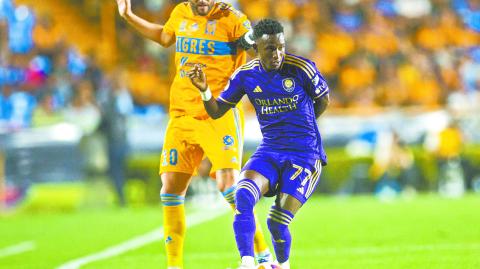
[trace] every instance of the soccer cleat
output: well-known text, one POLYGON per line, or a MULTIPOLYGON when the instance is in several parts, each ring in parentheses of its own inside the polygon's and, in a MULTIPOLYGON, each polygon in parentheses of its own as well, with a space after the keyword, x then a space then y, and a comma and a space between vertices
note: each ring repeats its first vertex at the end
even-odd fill
POLYGON ((257 269, 281 269, 283 268, 278 265, 274 263, 261 263, 263 264, 259 264, 256 268, 257 269))

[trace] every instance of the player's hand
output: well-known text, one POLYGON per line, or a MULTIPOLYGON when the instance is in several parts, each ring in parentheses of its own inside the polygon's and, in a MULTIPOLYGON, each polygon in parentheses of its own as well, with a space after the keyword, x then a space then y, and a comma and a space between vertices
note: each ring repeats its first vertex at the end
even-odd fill
POLYGON ((127 16, 131 14, 131 0, 116 0, 118 9, 120 16, 124 18, 129 17, 127 16))
POLYGON ((193 85, 197 87, 202 92, 206 91, 208 87, 205 73, 203 72, 202 65, 198 64, 195 64, 193 68, 188 72, 187 71, 187 75, 190 79, 193 85))

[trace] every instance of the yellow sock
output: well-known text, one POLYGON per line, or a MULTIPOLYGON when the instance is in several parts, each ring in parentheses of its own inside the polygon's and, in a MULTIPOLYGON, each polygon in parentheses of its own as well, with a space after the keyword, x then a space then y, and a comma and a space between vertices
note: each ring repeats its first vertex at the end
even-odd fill
MULTIPOLYGON (((256 214, 255 215, 256 229, 254 239, 254 247, 255 253, 260 253, 264 252, 268 250, 268 246, 266 242, 265 243, 265 238, 259 222, 257 219, 256 214)), ((222 193, 224 197, 229 204, 232 208, 234 211, 235 209, 235 199, 234 201, 235 186, 233 186, 222 193)))
POLYGON ((184 197, 170 194, 162 194, 161 198, 163 206, 163 215, 165 247, 167 256, 167 266, 183 268, 183 249, 186 226, 185 216, 184 197))
POLYGON ((254 237, 254 249, 255 253, 262 253, 268 250, 268 246, 265 240, 265 238, 262 230, 261 225, 257 218, 256 214, 254 214, 256 226, 256 229, 254 237))

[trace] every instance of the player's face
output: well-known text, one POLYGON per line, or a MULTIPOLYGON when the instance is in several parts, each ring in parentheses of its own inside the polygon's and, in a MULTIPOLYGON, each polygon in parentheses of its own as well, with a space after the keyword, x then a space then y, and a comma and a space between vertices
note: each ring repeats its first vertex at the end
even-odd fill
POLYGON ((284 33, 279 33, 281 34, 265 35, 255 41, 257 49, 258 54, 264 68, 269 71, 274 70, 278 70, 281 66, 285 53, 285 42, 284 33))
POLYGON ((193 10, 195 14, 203 16, 207 15, 213 7, 215 2, 215 0, 190 0, 191 5, 193 10))

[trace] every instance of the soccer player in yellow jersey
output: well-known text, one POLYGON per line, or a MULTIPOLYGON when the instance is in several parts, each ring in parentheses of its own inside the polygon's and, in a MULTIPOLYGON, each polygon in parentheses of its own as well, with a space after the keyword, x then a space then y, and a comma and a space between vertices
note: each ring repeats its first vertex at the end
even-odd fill
MULTIPOLYGON (((249 38, 251 27, 246 16, 229 5, 213 0, 191 0, 178 4, 174 9, 165 25, 151 23, 132 13, 130 0, 117 0, 119 14, 141 34, 165 47, 175 44, 176 52, 175 58, 176 74, 170 91, 170 119, 167 129, 160 161, 160 173, 162 182, 161 197, 164 215, 164 232, 168 269, 183 268, 183 247, 185 228, 184 198, 193 173, 200 163, 204 155, 212 162, 212 174, 216 177, 218 187, 229 204, 234 208, 234 197, 235 185, 241 165, 242 145, 242 118, 237 107, 233 108, 224 116, 217 120, 210 119, 203 106, 202 99, 207 97, 199 97, 197 90, 192 84, 186 74, 197 63, 204 63, 204 71, 209 79, 210 93, 216 98, 225 87, 231 74, 246 61, 246 51, 254 42, 249 38)), ((255 237, 258 261, 269 261, 271 256, 259 227, 255 237)))

